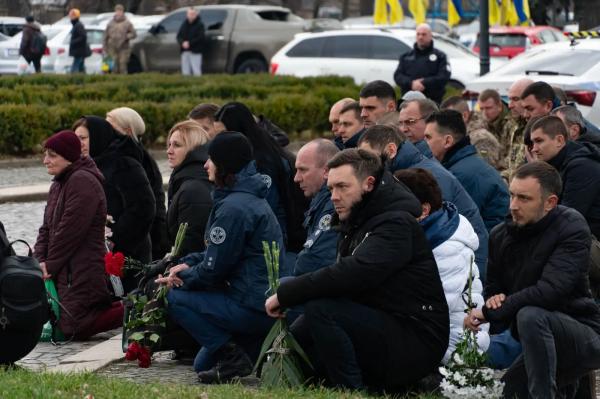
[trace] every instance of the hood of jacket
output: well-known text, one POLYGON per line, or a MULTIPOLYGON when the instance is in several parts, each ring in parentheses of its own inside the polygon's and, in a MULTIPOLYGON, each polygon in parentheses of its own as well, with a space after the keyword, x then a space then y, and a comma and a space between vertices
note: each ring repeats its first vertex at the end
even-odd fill
POLYGON ((422 211, 421 204, 411 191, 403 184, 393 177, 389 171, 383 171, 381 176, 377 178, 374 189, 371 192, 363 194, 361 201, 354 205, 351 211, 349 218, 342 222, 336 212, 332 219, 332 226, 337 225, 340 231, 349 231, 355 227, 360 226, 373 217, 389 212, 405 211, 416 218, 421 215, 422 211))
POLYGON ((395 157, 390 161, 391 169, 394 171, 402 169, 406 169, 412 167, 425 159, 425 156, 410 142, 407 139, 401 146, 398 151, 395 157))
POLYGON ((434 212, 424 219, 419 222, 423 229, 430 244, 431 248, 435 248, 452 237, 458 228, 459 224, 459 215, 456 207, 452 204, 447 202, 443 202, 442 207, 434 212))
POLYGON ((55 176, 53 180, 60 183, 67 181, 70 176, 77 171, 85 171, 91 174, 103 185, 104 179, 102 174, 98 168, 95 163, 91 158, 86 156, 79 159, 68 166, 63 172, 56 176, 55 176))
POLYGON ((110 123, 102 118, 95 116, 85 116, 88 131, 89 131, 89 155, 97 162, 106 156, 113 153, 117 153, 121 156, 129 156, 141 163, 143 162, 143 151, 140 145, 134 141, 131 137, 117 133, 110 123))
POLYGON ((465 136, 465 137, 455 144, 444 156, 442 161, 442 165, 448 169, 456 163, 465 158, 477 154, 477 149, 471 144, 469 136, 465 136))
POLYGON ((580 158, 588 158, 592 160, 600 162, 600 150, 595 145, 588 142, 579 142, 567 141, 566 145, 562 148, 556 156, 548 161, 548 163, 555 167, 561 173, 571 161, 580 158))
POLYGON ((215 202, 233 193, 239 192, 242 193, 248 193, 261 198, 266 198, 269 189, 264 179, 263 175, 259 174, 257 170, 255 161, 251 161, 239 172, 235 176, 235 182, 233 187, 223 187, 215 188, 213 196, 215 202))
POLYGON ((35 22, 30 23, 26 23, 23 28, 24 29, 29 29, 37 31, 41 31, 41 27, 38 23, 34 21, 35 22))
POLYGON ((192 180, 202 180, 208 182, 208 175, 204 167, 204 165, 209 158, 207 150, 207 146, 198 146, 189 151, 182 163, 175 168, 171 174, 169 181, 168 192, 168 198, 171 199, 185 181, 192 180))

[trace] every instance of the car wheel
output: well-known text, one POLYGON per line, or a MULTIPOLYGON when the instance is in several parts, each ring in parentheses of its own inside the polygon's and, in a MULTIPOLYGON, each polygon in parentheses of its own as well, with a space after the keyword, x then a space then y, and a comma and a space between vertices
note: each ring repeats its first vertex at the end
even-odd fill
POLYGON ((250 59, 243 60, 238 66, 235 71, 236 74, 245 73, 267 73, 267 66, 263 60, 256 58, 248 58, 250 59))
POLYGON ((129 74, 135 73, 139 73, 143 72, 143 70, 141 64, 139 60, 136 56, 132 55, 129 60, 127 68, 129 74))

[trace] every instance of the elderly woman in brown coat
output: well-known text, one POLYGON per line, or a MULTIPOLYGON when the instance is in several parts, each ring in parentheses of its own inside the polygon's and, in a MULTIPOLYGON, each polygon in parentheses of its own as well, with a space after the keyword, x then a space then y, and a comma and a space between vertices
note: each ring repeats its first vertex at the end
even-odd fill
POLYGON ((115 328, 121 325, 124 306, 119 302, 111 303, 111 297, 107 287, 104 260, 104 229, 106 218, 106 201, 102 185, 103 177, 91 158, 81 156, 81 143, 73 131, 62 131, 49 138, 45 144, 44 164, 48 173, 54 177, 49 193, 43 221, 35 246, 35 256, 40 263, 45 279, 52 279, 55 283, 60 301, 63 306, 58 326, 65 336, 83 339, 100 332, 115 328))

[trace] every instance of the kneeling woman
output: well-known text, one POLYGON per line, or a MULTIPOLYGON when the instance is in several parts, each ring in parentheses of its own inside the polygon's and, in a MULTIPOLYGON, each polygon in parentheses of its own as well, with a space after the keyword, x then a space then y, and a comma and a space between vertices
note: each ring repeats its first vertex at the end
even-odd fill
MULTIPOLYGON (((175 288, 170 290, 167 298, 169 315, 192 336, 202 347, 195 359, 194 366, 202 383, 227 382, 233 378, 250 374, 253 365, 244 350, 233 341, 234 336, 251 336, 258 347, 274 322, 264 312, 265 294, 268 288, 267 270, 263 254, 263 241, 278 243, 284 254, 282 233, 277 220, 266 199, 268 188, 261 175, 257 173, 250 143, 245 136, 237 132, 223 132, 215 137, 208 147, 209 159, 205 165, 210 180, 215 183, 214 202, 205 233, 207 247, 204 252, 191 254, 181 259, 182 263, 171 268, 169 276, 156 281, 175 288)), ((280 276, 290 275, 283 262, 283 256, 280 256, 280 276)))
POLYGON ((88 157, 81 157, 81 143, 73 131, 63 131, 50 137, 45 144, 44 164, 49 174, 54 176, 49 193, 43 221, 35 246, 35 256, 40 263, 45 278, 51 278, 56 284, 59 299, 64 307, 58 325, 59 329, 68 337, 73 336, 79 339, 84 339, 97 333, 118 327, 122 324, 123 308, 121 302, 112 303, 106 282, 104 260, 104 229, 106 218, 106 203, 102 183, 104 179, 93 161, 88 157))

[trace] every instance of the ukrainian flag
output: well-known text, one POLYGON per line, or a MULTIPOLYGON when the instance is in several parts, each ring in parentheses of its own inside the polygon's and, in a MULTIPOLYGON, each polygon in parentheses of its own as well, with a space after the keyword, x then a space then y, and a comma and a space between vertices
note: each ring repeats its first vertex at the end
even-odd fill
POLYGON ((426 13, 428 5, 426 0, 409 0, 409 9, 417 25, 426 22, 426 13))
POLYGON ((489 0, 489 25, 492 26, 500 24, 501 12, 500 8, 502 4, 502 0, 489 0))
POLYGON ((448 23, 451 27, 457 25, 460 21, 463 15, 462 4, 462 0, 448 0, 448 23))
POLYGON ((403 10, 399 0, 387 0, 390 12, 389 17, 389 22, 391 25, 396 24, 402 21, 404 18, 403 10))
POLYGON ((518 22, 522 25, 526 25, 528 22, 530 18, 530 12, 528 2, 528 0, 514 0, 514 5, 515 11, 518 17, 518 22))
POLYGON ((381 25, 395 24, 401 22, 404 17, 402 8, 398 0, 375 0, 374 11, 374 23, 381 25))

